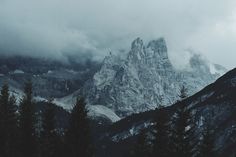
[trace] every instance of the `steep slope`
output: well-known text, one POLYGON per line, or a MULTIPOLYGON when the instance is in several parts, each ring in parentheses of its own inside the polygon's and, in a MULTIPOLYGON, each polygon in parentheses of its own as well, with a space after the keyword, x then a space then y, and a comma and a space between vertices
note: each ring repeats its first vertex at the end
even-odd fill
MULTIPOLYGON (((236 69, 232 70, 220 78, 214 83, 208 86, 199 92, 180 103, 174 105, 166 108, 167 113, 171 116, 173 116, 177 108, 183 103, 187 104, 190 108, 195 120, 198 125, 197 132, 200 132, 206 123, 202 123, 205 121, 214 129, 215 149, 219 157, 223 156, 228 157, 234 156, 236 153, 235 149, 236 145, 236 80, 236 69)), ((105 132, 103 137, 101 141, 101 145, 104 144, 104 149, 100 153, 108 151, 114 154, 125 154, 133 143, 133 139, 139 133, 141 129, 145 129, 152 130, 154 116, 158 113, 157 110, 150 111, 130 116, 114 124, 105 132)))
POLYGON ((167 106, 173 104, 178 98, 179 89, 184 85, 189 89, 189 93, 193 94, 214 81, 220 76, 213 64, 214 70, 213 74, 209 64, 198 55, 194 55, 190 60, 190 69, 186 70, 178 70, 174 68, 168 57, 166 42, 163 38, 151 41, 145 46, 143 42, 140 38, 133 41, 130 52, 123 58, 111 54, 105 58, 100 69, 93 77, 90 81, 88 81, 81 92, 87 99, 88 104, 93 105, 102 105, 109 108, 122 118, 134 113, 137 113, 153 109, 161 105, 165 105, 167 106))

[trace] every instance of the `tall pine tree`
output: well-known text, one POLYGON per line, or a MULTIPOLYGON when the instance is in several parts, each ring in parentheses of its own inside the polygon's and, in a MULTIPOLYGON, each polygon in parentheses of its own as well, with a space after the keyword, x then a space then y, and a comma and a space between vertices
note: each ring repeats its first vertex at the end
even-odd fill
POLYGON ((169 139, 170 130, 169 127, 169 118, 167 113, 165 109, 164 108, 160 108, 157 112, 157 114, 155 118, 155 128, 154 135, 155 139, 153 143, 153 147, 152 156, 155 157, 167 157, 170 155, 169 142, 170 142, 169 139))
POLYGON ((55 111, 54 104, 51 102, 47 102, 47 104, 46 108, 43 113, 42 123, 41 140, 41 145, 40 149, 41 155, 43 157, 56 157, 60 154, 56 153, 59 152, 59 141, 60 143, 59 137, 57 133, 56 126, 55 111))
POLYGON ((17 145, 16 147, 17 129, 17 122, 16 109, 15 100, 14 96, 11 96, 10 97, 8 84, 5 83, 2 87, 0 98, 0 134, 1 138, 0 143, 0 156, 5 156, 7 157, 16 156, 17 150, 16 152, 17 145))
POLYGON ((68 130, 66 134, 66 141, 68 149, 68 153, 70 157, 80 157, 78 156, 85 157, 91 157, 93 156, 92 143, 90 134, 89 121, 87 114, 88 111, 87 111, 85 102, 83 98, 79 99, 77 99, 77 101, 71 113, 70 121, 68 130))
POLYGON ((195 124, 193 120, 191 112, 188 106, 181 100, 184 100, 187 96, 187 90, 183 85, 183 87, 180 92, 180 97, 181 101, 178 102, 178 107, 173 119, 172 133, 171 137, 172 145, 172 152, 174 156, 185 157, 192 157, 195 153, 195 140, 196 142, 195 135, 195 124))
POLYGON ((37 149, 36 142, 35 123, 35 115, 33 98, 32 91, 32 85, 31 81, 29 81, 25 83, 24 95, 23 98, 20 103, 19 110, 20 115, 19 116, 19 127, 20 131, 19 146, 20 151, 19 154, 21 157, 34 157, 36 154, 37 149))

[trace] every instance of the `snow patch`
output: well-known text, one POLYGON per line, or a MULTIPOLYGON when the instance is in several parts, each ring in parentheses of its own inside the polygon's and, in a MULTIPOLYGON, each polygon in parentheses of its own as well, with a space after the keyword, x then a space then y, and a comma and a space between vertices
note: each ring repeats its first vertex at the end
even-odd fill
POLYGON ((54 103, 58 106, 59 106, 68 111, 72 110, 73 108, 73 107, 72 103, 67 103, 63 101, 61 101, 58 99, 54 99, 53 103, 54 103))
POLYGON ((16 70, 11 73, 13 74, 24 74, 24 71, 17 69, 16 70))
POLYGON ((49 74, 53 73, 54 72, 50 70, 46 73, 49 74))
POLYGON ((77 74, 79 73, 71 69, 67 69, 66 71, 72 74, 77 74))
POLYGON ((119 117, 110 109, 104 106, 100 105, 89 105, 88 107, 89 113, 88 113, 90 117, 98 117, 102 116, 107 118, 111 120, 112 122, 116 122, 120 120, 120 117, 119 117))

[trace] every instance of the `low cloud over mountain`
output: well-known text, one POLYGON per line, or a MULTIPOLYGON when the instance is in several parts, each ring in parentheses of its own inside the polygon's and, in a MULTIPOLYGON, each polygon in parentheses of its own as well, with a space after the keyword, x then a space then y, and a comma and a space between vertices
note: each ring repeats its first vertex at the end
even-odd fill
POLYGON ((202 0, 196 1, 181 0, 176 2, 169 0, 152 0, 148 1, 126 0, 117 1, 103 0, 102 1, 62 0, 58 1, 54 0, 44 0, 40 1, 24 0, 20 1, 14 0, 0 0, 0 53, 5 54, 22 54, 38 56, 47 56, 60 58, 69 54, 90 54, 96 58, 102 58, 111 50, 128 49, 130 41, 134 38, 141 37, 147 40, 161 36, 165 37, 169 44, 170 55, 174 56, 179 56, 184 54, 183 49, 192 48, 203 53, 214 62, 222 64, 228 67, 235 67, 233 58, 236 38, 235 22, 235 14, 234 10, 236 7, 234 0, 227 0, 223 1, 217 0, 210 0, 206 1, 202 0))

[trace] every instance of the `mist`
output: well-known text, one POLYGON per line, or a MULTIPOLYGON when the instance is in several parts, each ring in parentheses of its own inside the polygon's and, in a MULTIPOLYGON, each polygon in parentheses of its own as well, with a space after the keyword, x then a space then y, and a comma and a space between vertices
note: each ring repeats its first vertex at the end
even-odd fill
POLYGON ((143 38, 145 42, 155 38, 164 37, 166 40, 171 58, 177 63, 181 63, 184 54, 186 56, 186 49, 191 49, 204 55, 212 62, 221 64, 229 68, 233 68, 236 64, 234 60, 236 56, 236 5, 234 0, 197 0, 180 0, 176 1, 170 0, 119 0, 121 1, 105 0, 96 1, 88 0, 62 0, 58 1, 54 0, 43 0, 39 1, 33 0, 0 0, 0 53, 7 55, 22 55, 55 58, 60 59, 68 55, 88 56, 94 59, 101 59, 110 51, 117 52, 121 50, 129 50, 131 41, 137 37, 143 38))

